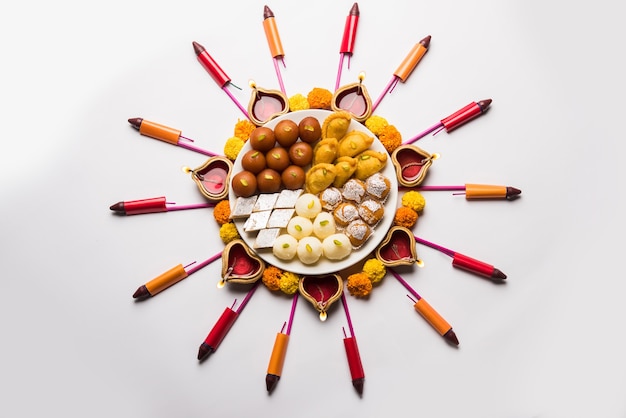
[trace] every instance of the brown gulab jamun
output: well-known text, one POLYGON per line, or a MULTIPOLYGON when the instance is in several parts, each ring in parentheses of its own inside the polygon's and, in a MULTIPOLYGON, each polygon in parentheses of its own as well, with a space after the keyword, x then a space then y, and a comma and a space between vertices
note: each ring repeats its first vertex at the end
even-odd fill
POLYGON ((286 149, 281 147, 275 147, 266 153, 265 158, 267 167, 277 171, 280 173, 291 164, 290 159, 288 153, 286 149))
POLYGON ((313 156, 313 151, 311 145, 305 142, 298 141, 289 148, 289 156, 292 163, 298 166, 303 167, 311 163, 313 156))
POLYGON ((257 174, 266 167, 266 160, 265 156, 262 152, 257 150, 253 149, 249 150, 242 156, 241 163, 243 169, 251 172, 256 175, 257 174))
POLYGON ((232 179, 231 184, 233 191, 237 196, 245 197, 249 197, 256 193, 257 187, 257 178, 252 172, 244 170, 234 175, 232 179))
POLYGON ((294 190, 302 188, 304 184, 305 180, 305 174, 304 170, 300 167, 296 165, 289 165, 281 174, 282 183, 286 189, 294 190))
POLYGON ((279 191, 281 186, 281 176, 277 171, 267 168, 257 174, 256 180, 258 190, 262 193, 274 193, 279 191))
POLYGON ((299 136, 301 140, 307 143, 313 143, 321 138, 321 127, 319 121, 315 117, 309 116, 302 119, 299 123, 299 136))
POLYGON ((273 129, 261 126, 254 129, 250 134, 249 142, 251 147, 256 150, 261 151, 265 153, 271 149, 275 146, 275 137, 273 129))
POLYGON ((293 121, 289 119, 282 120, 275 126, 274 131, 276 141, 284 148, 288 148, 296 142, 299 136, 299 128, 297 124, 293 121))

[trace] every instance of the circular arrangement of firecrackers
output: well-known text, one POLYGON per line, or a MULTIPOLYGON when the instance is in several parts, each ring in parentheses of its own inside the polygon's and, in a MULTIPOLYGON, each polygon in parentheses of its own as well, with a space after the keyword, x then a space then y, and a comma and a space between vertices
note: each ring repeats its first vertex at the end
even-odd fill
POLYGON ((220 288, 229 283, 250 284, 250 289, 238 307, 227 307, 200 346, 197 357, 201 362, 216 350, 260 284, 270 291, 284 293, 292 298, 290 317, 277 334, 266 374, 266 389, 271 393, 281 376, 297 303, 300 296, 307 300, 324 321, 333 302, 341 300, 349 332, 344 331, 344 343, 351 380, 357 392, 362 396, 365 376, 344 291, 357 298, 366 298, 385 277, 393 277, 407 289, 417 311, 450 344, 457 346, 459 342, 451 325, 393 269, 398 266, 422 266, 415 244, 426 245, 452 258, 452 266, 495 281, 506 280, 506 275, 494 266, 416 236, 414 231, 426 204, 422 191, 455 191, 469 199, 513 200, 522 193, 518 188, 468 183, 457 186, 423 186, 429 168, 438 157, 414 145, 417 140, 440 131, 448 132, 485 113, 491 103, 490 99, 472 102, 403 143, 402 135, 387 119, 374 113, 379 103, 400 82, 405 82, 430 47, 431 36, 427 36, 416 44, 393 74, 390 82, 375 102, 371 100, 361 72, 357 82, 340 86, 344 59, 353 55, 360 10, 355 2, 346 19, 334 92, 322 87, 314 87, 306 94, 286 95, 280 68, 284 55, 273 11, 264 6, 263 22, 280 89, 264 89, 250 81, 251 95, 247 108, 241 105, 229 91, 231 80, 204 48, 197 42, 192 43, 196 58, 244 115, 234 126, 233 135, 225 141, 222 155, 198 147, 179 130, 139 118, 132 118, 127 121, 142 134, 208 156, 207 161, 198 168, 185 168, 205 199, 202 203, 183 205, 168 204, 165 197, 118 202, 109 208, 117 214, 130 215, 193 209, 211 208, 225 249, 202 262, 176 266, 139 287, 132 296, 137 300, 148 299, 215 261, 222 262, 220 288), (278 258, 315 266, 319 259, 344 260, 355 257, 348 270, 314 275, 302 275, 268 263, 263 255, 269 252, 278 258), (393 217, 388 230, 377 234, 376 250, 354 257, 383 217, 393 217), (322 119, 307 115, 299 119, 289 116, 312 110, 327 110, 322 119), (397 202, 385 203, 390 188, 397 185, 402 194, 397 202), (393 165, 393 186, 381 172, 389 164, 393 165), (381 153, 369 148, 375 140, 382 146, 381 153), (265 125, 276 118, 280 121, 272 128, 265 125), (254 239, 242 237, 242 232, 256 234, 254 239), (237 160, 243 169, 234 172, 237 160))

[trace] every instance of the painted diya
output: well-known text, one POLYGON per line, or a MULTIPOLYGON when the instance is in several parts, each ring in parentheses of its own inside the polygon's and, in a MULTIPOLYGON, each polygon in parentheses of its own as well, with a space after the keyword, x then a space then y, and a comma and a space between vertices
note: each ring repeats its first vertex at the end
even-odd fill
POLYGON ((418 147, 414 145, 403 145, 394 150, 391 156, 392 162, 395 168, 398 182, 401 186, 408 187, 412 187, 420 185, 425 178, 428 170, 436 156, 432 155, 418 147))
POLYGON ((248 114, 251 120, 255 125, 259 126, 263 125, 278 116, 285 114, 289 112, 289 104, 288 99, 285 94, 277 90, 268 90, 257 87, 255 83, 251 80, 250 86, 253 90, 248 107, 248 114))
POLYGON ((222 268, 221 275, 224 282, 243 283, 243 284, 256 282, 262 275, 265 268, 264 262, 247 246, 243 240, 236 239, 227 244, 222 254, 222 268))
POLYGON ((228 185, 233 167, 232 161, 224 157, 218 156, 209 159, 202 165, 195 169, 189 171, 194 181, 203 195, 211 201, 218 201, 227 198, 229 191, 228 185))
POLYGON ((393 267, 403 265, 412 265, 417 261, 416 244, 415 238, 412 232, 408 228, 397 226, 393 226, 388 232, 386 236, 376 251, 376 256, 386 267, 393 267))
POLYGON ((328 274, 330 275, 308 276, 303 276, 299 283, 299 290, 301 295, 310 302, 313 306, 320 314, 320 318, 323 322, 327 317, 327 310, 333 303, 341 297, 343 290, 343 279, 337 274, 328 274))
POLYGON ((364 75, 360 73, 359 78, 359 82, 351 84, 341 87, 334 93, 331 104, 332 110, 337 111, 345 110, 351 113, 354 120, 359 122, 363 122, 372 115, 372 101, 363 83, 364 75))

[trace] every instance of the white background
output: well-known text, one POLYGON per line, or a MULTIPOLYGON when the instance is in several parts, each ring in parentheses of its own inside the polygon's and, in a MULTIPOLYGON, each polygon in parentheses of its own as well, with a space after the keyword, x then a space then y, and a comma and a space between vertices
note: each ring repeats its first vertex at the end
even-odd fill
MULTIPOLYGON (((242 90, 230 89, 240 102, 247 106, 250 78, 266 89, 279 87, 262 27, 263 2, 135 1, 84 2, 61 0, 13 3, 0 17, 2 148, 0 152, 1 237, 0 320, 3 344, 0 350, 0 415, 8 417, 63 416, 68 417, 333 416, 516 417, 626 417, 623 321, 625 315, 622 240, 624 221, 623 43, 626 34, 617 2, 517 1, 385 2, 362 0, 355 52, 350 70, 344 68, 343 83, 354 82, 362 70, 369 93, 376 99, 412 46, 430 33, 432 46, 409 79, 385 97, 377 111, 409 138, 474 100, 494 99, 488 113, 455 131, 421 139, 417 145, 442 156, 432 168, 425 184, 489 183, 516 186, 524 191, 517 201, 472 202, 445 192, 424 192, 428 204, 415 230, 419 236, 495 265, 509 276, 500 286, 451 267, 450 258, 427 247, 417 246, 426 267, 405 272, 406 280, 452 324, 462 344, 453 349, 414 311, 404 289, 389 275, 366 301, 348 297, 366 377, 363 398, 352 389, 342 341, 345 316, 337 304, 324 324, 303 298, 298 305, 282 377, 273 395, 267 396, 264 379, 274 338, 290 312, 290 298, 259 288, 216 353, 199 365, 196 350, 226 306, 245 295, 246 288, 217 289, 219 261, 148 301, 135 304, 131 296, 138 286, 175 265, 204 260, 222 249, 211 209, 124 217, 113 216, 108 207, 118 201, 163 196, 179 204, 200 203, 203 198, 181 167, 202 165, 204 156, 139 135, 126 121, 137 116, 180 129, 199 146, 219 152, 242 114, 197 62, 190 42, 199 41, 242 90)), ((352 1, 299 2, 276 0, 272 4, 286 56, 283 76, 288 94, 306 94, 314 87, 334 88, 344 23, 352 1)))

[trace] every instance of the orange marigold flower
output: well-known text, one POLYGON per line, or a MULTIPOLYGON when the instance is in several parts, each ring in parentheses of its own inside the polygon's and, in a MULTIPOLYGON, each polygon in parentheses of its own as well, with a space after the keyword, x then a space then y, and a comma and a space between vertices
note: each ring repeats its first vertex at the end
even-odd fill
POLYGON ((402 141, 402 137, 400 133, 394 125, 388 125, 383 128, 381 133, 378 137, 380 141, 383 145, 387 151, 390 155, 395 149, 401 145, 402 141))
POLYGON ((330 110, 332 98, 333 94, 329 90, 322 88, 315 87, 309 92, 307 96, 307 100, 309 104, 311 109, 325 109, 330 110))
POLYGON ((394 224, 398 226, 404 227, 410 229, 416 224, 418 217, 418 213, 414 209, 404 206, 400 206, 396 211, 394 219, 394 224))
POLYGON ((246 141, 249 139, 251 132, 257 127, 253 123, 246 119, 242 120, 238 120, 235 126, 234 131, 234 136, 246 141))
POLYGON ((214 217, 218 224, 222 225, 230 221, 230 213, 231 215, 229 200, 222 200, 215 205, 213 212, 214 217))
POLYGON ((367 273, 362 272, 350 275, 347 279, 347 288, 351 295, 357 297, 364 297, 369 295, 372 289, 372 283, 367 273))
POLYGON ((262 281, 267 288, 272 291, 276 291, 280 289, 280 282, 282 271, 278 268, 274 266, 267 266, 263 272, 262 281))

